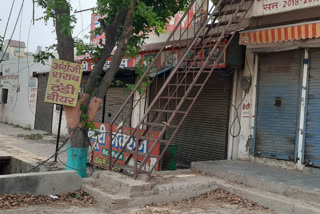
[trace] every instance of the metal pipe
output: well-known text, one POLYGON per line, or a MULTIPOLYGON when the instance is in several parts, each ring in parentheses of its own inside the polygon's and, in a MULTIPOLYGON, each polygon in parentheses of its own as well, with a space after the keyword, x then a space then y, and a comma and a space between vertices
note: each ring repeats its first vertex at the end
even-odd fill
POLYGON ((105 115, 106 101, 106 94, 103 99, 103 104, 102 117, 102 121, 100 122, 105 123, 105 115))
POLYGON ((59 145, 60 135, 61 124, 62 118, 63 109, 63 105, 59 105, 61 106, 59 118, 58 128, 57 137, 56 144, 55 157, 54 162, 57 162, 58 152, 59 145))

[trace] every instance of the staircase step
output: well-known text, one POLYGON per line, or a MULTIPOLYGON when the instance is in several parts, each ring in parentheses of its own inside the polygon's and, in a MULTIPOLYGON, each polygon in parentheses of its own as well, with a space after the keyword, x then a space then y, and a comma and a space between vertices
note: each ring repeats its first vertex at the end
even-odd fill
MULTIPOLYGON (((152 112, 156 112, 167 113, 172 113, 176 111, 177 110, 172 110, 158 109, 151 109, 152 112)), ((177 111, 178 114, 184 114, 187 112, 183 111, 177 111)))
MULTIPOLYGON (((236 9, 232 9, 224 8, 222 10, 217 12, 213 15, 218 16, 233 14, 236 12, 236 9)), ((238 12, 239 13, 245 12, 248 10, 243 9, 239 9, 238 12)))
POLYGON ((123 174, 115 172, 109 171, 101 171, 97 180, 97 183, 105 188, 105 189, 112 190, 114 193, 127 196, 132 196, 137 194, 141 194, 144 192, 148 192, 152 190, 151 185, 151 184, 145 181, 141 180, 134 180, 133 178, 123 174))
POLYGON ((130 197, 116 194, 112 193, 108 193, 108 190, 104 187, 99 185, 95 186, 87 184, 83 184, 81 188, 84 191, 88 193, 100 204, 106 209, 108 210, 112 210, 119 209, 127 207, 130 197))
MULTIPOLYGON (((168 84, 168 86, 176 86, 174 87, 180 86, 178 87, 183 86, 187 86, 187 87, 191 85, 192 84, 168 84)), ((200 87, 204 84, 195 84, 192 86, 200 87)))
MULTIPOLYGON (((150 141, 154 141, 155 143, 155 139, 151 138, 147 136, 139 136, 139 139, 144 140, 150 141)), ((169 141, 165 140, 158 140, 157 143, 169 144, 169 141)))
MULTIPOLYGON (((230 5, 232 1, 232 6, 233 5, 234 5, 238 4, 242 2, 242 0, 224 0, 226 1, 222 1, 221 6, 223 6, 230 5)), ((250 2, 254 0, 252 0, 244 0, 244 2, 250 2)))
POLYGON ((169 128, 177 128, 177 126, 175 125, 168 125, 164 123, 160 123, 150 122, 144 122, 143 124, 154 127, 162 127, 160 128, 167 126, 169 128))
MULTIPOLYGON (((123 151, 130 154, 135 155, 135 151, 133 150, 126 150, 128 151, 123 151)), ((142 152, 138 152, 138 156, 147 156, 147 153, 142 152)), ((152 158, 159 158, 159 156, 157 155, 150 154, 149 157, 152 158)))
MULTIPOLYGON (((169 99, 173 100, 178 99, 182 99, 182 97, 173 97, 163 96, 159 98, 162 99, 169 99)), ((188 100, 192 100, 195 98, 191 97, 187 97, 184 99, 188 100)))
MULTIPOLYGON (((216 43, 209 42, 209 43, 201 45, 194 46, 193 45, 192 50, 198 50, 204 48, 213 48, 215 44, 216 43), (207 46, 209 45, 211 44, 211 46, 207 46)), ((225 44, 218 44, 218 46, 216 47, 220 48, 224 48, 225 46, 225 44)), ((217 35, 218 37, 221 33, 218 35, 217 35)))
MULTIPOLYGON (((183 73, 183 74, 188 73, 199 73, 199 70, 191 70, 187 71, 183 70, 185 71, 177 71, 176 73, 180 74, 183 73)), ((206 74, 210 72, 209 70, 204 70, 200 73, 206 74)))
MULTIPOLYGON (((187 62, 200 61, 204 61, 207 59, 205 58, 200 58, 194 59, 190 58, 192 59, 184 59, 183 61, 187 62)), ((216 58, 210 58, 213 60, 218 59, 216 58)))
MULTIPOLYGON (((201 35, 200 34, 199 39, 209 39, 210 37, 210 41, 217 41, 220 36, 222 33, 221 31, 218 31, 218 33, 212 33, 205 35, 201 35)), ((227 36, 231 35, 231 32, 225 32, 224 37, 225 38, 227 36)))

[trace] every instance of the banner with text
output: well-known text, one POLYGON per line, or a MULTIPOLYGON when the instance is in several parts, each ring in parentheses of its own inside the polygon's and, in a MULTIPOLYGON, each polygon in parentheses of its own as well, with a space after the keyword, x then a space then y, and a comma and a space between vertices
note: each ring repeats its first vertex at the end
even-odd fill
MULTIPOLYGON (((109 149, 110 141, 109 143, 110 126, 109 124, 95 123, 95 126, 98 128, 95 130, 91 130, 87 133, 94 151, 92 159, 92 163, 95 165, 108 170, 109 149)), ((122 127, 117 134, 118 129, 115 124, 112 129, 112 133, 114 137, 112 144, 112 158, 116 158, 120 152, 126 142, 129 138, 134 129, 129 127, 122 127)), ((155 131, 149 131, 147 136, 151 139, 150 141, 146 140, 142 141, 138 151, 142 153, 147 153, 154 143, 153 139, 155 140, 159 136, 159 132, 155 131)), ((126 151, 130 151, 134 150, 136 144, 135 139, 131 138, 124 151, 119 157, 117 164, 124 165, 130 154, 126 151)), ((156 164, 157 158, 152 157, 147 160, 143 170, 148 171, 156 164)), ((154 156, 160 156, 160 146, 158 142, 151 154, 154 156)), ((142 163, 144 156, 138 156, 138 161, 142 163)), ((134 155, 130 162, 127 164, 133 166, 133 162, 135 158, 134 155)), ((158 166, 156 166, 155 170, 158 171, 158 166)), ((140 129, 141 133, 145 130, 141 130, 140 129)))
POLYGON ((53 59, 50 72, 46 93, 45 98, 45 102, 47 102, 64 105, 69 106, 76 106, 77 102, 78 92, 79 92, 82 74, 83 69, 83 65, 66 61, 55 59, 53 59))

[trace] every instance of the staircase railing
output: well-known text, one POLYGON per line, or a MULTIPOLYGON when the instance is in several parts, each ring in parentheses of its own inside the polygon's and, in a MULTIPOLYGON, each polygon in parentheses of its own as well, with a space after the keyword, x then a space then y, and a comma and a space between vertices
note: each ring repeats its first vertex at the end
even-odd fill
MULTIPOLYGON (((135 158, 133 172, 135 176, 141 171, 147 160, 157 144, 161 142, 166 144, 165 147, 157 158, 157 162, 150 169, 149 174, 151 174, 155 167, 159 162, 170 143, 201 92, 213 71, 217 66, 245 16, 254 1, 242 0, 238 0, 238 4, 231 14, 230 10, 223 10, 234 4, 236 0, 220 0, 210 8, 209 12, 204 19, 200 19, 200 26, 193 26, 194 31, 189 38, 190 25, 195 22, 193 18, 188 20, 188 25, 184 30, 181 26, 182 22, 195 5, 196 0, 194 0, 173 30, 163 46, 151 63, 144 74, 140 79, 133 90, 112 121, 110 128, 111 134, 115 128, 116 133, 109 135, 110 146, 109 159, 109 169, 111 170, 113 166, 124 151, 129 141, 134 137, 135 141, 134 153, 132 151, 125 163, 127 164, 134 155, 135 158), (184 41, 187 47, 184 53, 173 67, 170 73, 165 71, 162 75, 166 78, 160 89, 146 110, 128 139, 122 145, 121 151, 112 162, 112 142, 121 130, 123 126, 130 116, 123 118, 124 110, 133 98, 135 93, 140 92, 144 82, 150 80, 150 76, 161 55, 170 43, 172 49, 179 47, 184 41), (143 160, 138 167, 137 158, 139 154, 138 150, 142 140, 148 140, 147 134, 153 127, 161 127, 160 133, 149 150, 144 156, 143 160), (201 67, 195 71, 197 61, 201 61, 200 55, 208 45, 214 43, 214 45, 209 54, 202 63, 201 67), (219 46, 224 48, 214 59, 214 65, 207 70, 209 62, 219 46), (174 130, 168 141, 162 140, 164 134, 169 127, 174 130), (183 116, 177 125, 171 125, 177 114, 182 114, 183 116), (167 101, 161 105, 161 96, 167 90, 168 92, 167 101), (180 110, 187 99, 192 101, 184 112, 180 110), (162 113, 166 113, 170 115, 166 121, 162 122, 160 120, 162 113), (194 97, 188 96, 194 87, 199 87, 194 97), (244 2, 250 2, 248 9, 240 9, 244 2), (175 89, 170 92, 170 83, 175 80, 175 89), (169 109, 170 102, 175 99, 174 109, 169 109), (206 74, 205 78, 198 84, 197 82, 202 74, 206 74), (183 96, 178 96, 179 88, 184 88, 183 96), (225 38, 225 36, 230 36, 229 40, 225 44, 221 43, 225 38), (234 18, 239 12, 243 13, 241 17, 236 20, 234 18), (192 75, 192 82, 187 84, 187 77, 192 75), (114 125, 116 120, 121 121, 117 129, 114 125), (193 50, 192 59, 188 59, 188 53, 193 50), (154 107, 158 103, 159 109, 154 111, 154 107), (147 118, 152 122, 146 123, 147 118), (178 31, 178 40, 175 40, 178 31), (150 114, 153 110, 155 115, 150 114), (142 132, 139 131, 144 127, 142 132), (185 62, 185 66, 181 65, 185 62)), ((134 102, 132 109, 136 108, 138 104, 141 104, 141 100, 147 97, 148 89, 142 91, 138 100, 134 102)), ((163 68, 156 68, 155 76, 151 81, 153 82, 158 80, 158 74, 163 68)), ((203 1, 199 8, 195 10, 195 14, 201 10, 205 1, 203 1)), ((139 106, 139 114, 141 109, 139 106)))

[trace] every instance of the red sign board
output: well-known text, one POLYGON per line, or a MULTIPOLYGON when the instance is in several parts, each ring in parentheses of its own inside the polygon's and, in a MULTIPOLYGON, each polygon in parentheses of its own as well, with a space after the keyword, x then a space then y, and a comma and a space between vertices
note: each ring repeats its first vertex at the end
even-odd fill
MULTIPOLYGON (((109 149, 110 141, 109 143, 110 126, 109 124, 95 123, 96 129, 88 132, 88 136, 91 144, 93 148, 94 152, 92 160, 92 164, 102 168, 107 169, 109 162, 108 163, 109 155, 109 149)), ((126 142, 129 138, 134 129, 130 127, 122 127, 117 134, 118 129, 115 124, 112 129, 113 138, 112 147, 112 158, 116 158, 120 152, 126 142)), ((142 141, 142 142, 139 148, 139 152, 147 153, 154 144, 153 138, 155 140, 159 136, 159 132, 155 131, 149 131, 147 137, 151 139, 150 141, 146 140, 142 141)), ((134 150, 136 144, 135 139, 131 138, 123 153, 119 157, 117 163, 122 166, 128 158, 131 153, 125 152, 134 150)), ((145 165, 142 169, 148 171, 156 164, 157 158, 148 158, 145 165)), ((158 142, 151 154, 158 156, 160 155, 160 145, 158 142)), ((127 165, 133 165, 135 157, 134 155, 127 165)), ((145 156, 138 156, 138 161, 142 162, 145 156)), ((158 166, 156 166, 154 170, 158 171, 158 166)), ((139 130, 142 132, 145 130, 139 130)))

